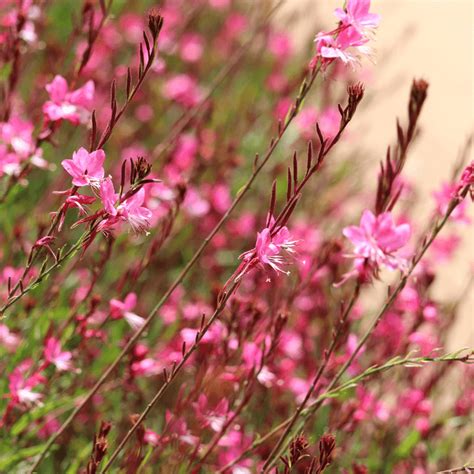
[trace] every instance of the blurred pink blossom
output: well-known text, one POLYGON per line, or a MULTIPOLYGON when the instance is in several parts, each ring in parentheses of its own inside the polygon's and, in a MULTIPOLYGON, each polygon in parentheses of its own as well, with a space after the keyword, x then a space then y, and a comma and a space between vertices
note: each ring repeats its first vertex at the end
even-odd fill
POLYGON ((82 87, 73 91, 69 91, 67 82, 62 76, 56 75, 51 83, 47 84, 46 88, 51 99, 43 105, 43 111, 47 119, 54 122, 62 119, 67 120, 75 124, 86 123, 89 119, 92 108, 92 102, 94 98, 94 83, 90 80, 82 87))
POLYGON ((12 352, 16 350, 19 345, 21 341, 19 336, 9 330, 7 326, 3 324, 0 324, 0 347, 4 347, 7 351, 12 352))
POLYGON ((144 319, 131 311, 135 308, 137 301, 137 297, 135 293, 129 293, 123 301, 116 299, 110 299, 109 305, 110 313, 113 319, 125 319, 132 329, 137 330, 142 327, 145 321, 144 319))
POLYGON ((56 366, 59 371, 68 371, 72 369, 72 361, 71 363, 72 356, 71 352, 67 351, 62 351, 60 341, 53 337, 49 337, 46 341, 44 347, 44 356, 46 361, 56 366))
POLYGON ((204 42, 202 37, 197 34, 189 33, 185 34, 181 40, 180 49, 180 53, 181 57, 184 61, 192 63, 196 62, 200 60, 203 53, 204 47, 204 42))
POLYGON ((179 74, 168 79, 163 88, 163 95, 167 98, 176 102, 185 107, 193 107, 198 103, 202 95, 195 79, 186 74, 179 74))
MULTIPOLYGON (((456 184, 444 183, 439 191, 435 191, 433 195, 437 204, 437 210, 440 216, 444 216, 449 208, 449 204, 456 195, 457 188, 456 184)), ((450 218, 453 221, 468 224, 470 223, 470 219, 466 214, 468 202, 464 200, 458 204, 451 213, 450 218)))

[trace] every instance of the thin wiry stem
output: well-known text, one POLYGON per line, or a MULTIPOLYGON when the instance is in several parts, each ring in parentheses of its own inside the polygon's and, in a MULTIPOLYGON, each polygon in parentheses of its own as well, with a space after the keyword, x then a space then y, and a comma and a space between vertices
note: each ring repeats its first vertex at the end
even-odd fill
POLYGON ((459 473, 472 474, 474 471, 474 466, 471 462, 467 462, 464 466, 455 468, 453 468, 441 471, 437 471, 437 474, 450 474, 459 473))
MULTIPOLYGON (((61 264, 78 251, 87 239, 90 234, 90 231, 83 233, 79 239, 63 254, 60 250, 57 255, 55 262, 48 267, 46 266, 47 260, 43 263, 39 274, 29 285, 24 287, 21 283, 17 284, 9 293, 13 295, 0 309, 0 320, 4 319, 6 310, 25 295, 35 288, 48 276, 55 270, 61 266, 61 264), (18 289, 20 290, 18 294, 14 295, 14 294, 18 289)), ((27 271, 32 266, 30 265, 26 267, 27 271)))

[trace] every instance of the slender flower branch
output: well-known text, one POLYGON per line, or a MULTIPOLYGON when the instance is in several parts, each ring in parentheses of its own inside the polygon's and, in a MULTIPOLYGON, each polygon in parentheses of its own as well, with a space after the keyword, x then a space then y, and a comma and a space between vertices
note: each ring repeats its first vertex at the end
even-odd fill
MULTIPOLYGON (((388 298, 374 318, 364 334, 359 341, 357 346, 350 356, 327 387, 326 391, 331 390, 338 382, 353 362, 367 341, 371 336, 374 330, 384 315, 391 307, 400 293, 406 285, 413 272, 431 245, 446 223, 454 210, 466 196, 469 190, 469 186, 465 186, 458 196, 453 197, 444 217, 436 223, 428 236, 424 240, 423 244, 418 254, 413 257, 410 267, 406 273, 400 280, 394 291, 390 293, 388 298)), ((313 407, 312 414, 316 412, 319 407, 313 407)))
MULTIPOLYGON (((20 283, 11 288, 9 294, 11 295, 8 300, 0 309, 0 320, 5 319, 5 311, 9 308, 25 295, 31 291, 44 281, 52 272, 58 268, 70 257, 76 253, 87 240, 91 236, 92 230, 90 230, 83 233, 79 239, 64 253, 60 248, 55 255, 55 261, 49 266, 47 266, 47 262, 48 258, 45 259, 41 266, 38 276, 35 277, 32 282, 25 286, 21 283, 22 279, 20 279, 20 283)), ((28 265, 25 270, 29 270, 32 265, 28 265)))

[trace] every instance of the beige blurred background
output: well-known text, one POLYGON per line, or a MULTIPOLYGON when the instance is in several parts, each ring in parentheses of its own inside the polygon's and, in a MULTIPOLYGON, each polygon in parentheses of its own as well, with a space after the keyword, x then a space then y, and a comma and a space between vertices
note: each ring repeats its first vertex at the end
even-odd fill
MULTIPOLYGON (((419 219, 427 219, 433 206, 432 191, 449 178, 454 163, 468 135, 474 131, 474 103, 473 92, 474 70, 474 0, 372 0, 372 11, 383 16, 376 37, 376 64, 369 67, 367 86, 372 97, 363 118, 356 123, 354 135, 362 147, 369 150, 375 166, 384 155, 387 145, 393 142, 395 117, 405 118, 408 93, 412 77, 424 78, 430 83, 429 94, 421 119, 422 134, 411 149, 405 173, 415 182, 421 198, 416 214, 419 219)), ((333 29, 335 20, 332 11, 343 4, 342 0, 286 0, 279 22, 289 15, 296 16, 291 26, 298 46, 302 46, 316 33, 314 25, 322 22, 328 30, 333 29)), ((452 263, 443 265, 435 288, 441 299, 460 295, 474 269, 474 225, 463 227, 464 243, 452 263)), ((474 346, 474 294, 471 290, 461 309, 461 315, 451 335, 449 344, 451 349, 474 346)), ((474 221, 474 206, 470 205, 469 214, 474 221)))

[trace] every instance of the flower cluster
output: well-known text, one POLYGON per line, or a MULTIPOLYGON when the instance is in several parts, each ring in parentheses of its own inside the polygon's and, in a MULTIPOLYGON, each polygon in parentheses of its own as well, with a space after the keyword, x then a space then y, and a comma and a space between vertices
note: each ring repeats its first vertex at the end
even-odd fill
MULTIPOLYGON (((105 159, 105 152, 100 149, 89 153, 86 149, 81 148, 74 152, 72 158, 63 160, 61 164, 66 171, 72 178, 72 184, 76 187, 88 186, 99 198, 104 208, 93 217, 100 216, 102 219, 98 226, 98 231, 106 231, 114 229, 121 222, 128 222, 131 228, 136 232, 146 232, 151 224, 152 213, 147 207, 143 206, 145 198, 145 189, 141 183, 123 196, 119 196, 115 191, 111 176, 106 177, 103 166, 105 159)), ((82 194, 73 194, 67 198, 65 203, 66 207, 77 207, 81 213, 86 214, 85 205, 89 205, 96 201, 95 197, 82 194)), ((90 220, 90 216, 85 219, 90 220)))
POLYGON ((335 10, 335 14, 340 21, 338 28, 332 31, 318 33, 315 39, 317 51, 317 58, 321 59, 324 68, 334 60, 340 60, 346 64, 358 62, 361 56, 369 56, 371 53, 370 47, 367 46, 373 29, 379 25, 380 19, 379 15, 369 12, 370 6, 370 0, 348 0, 344 9, 338 8, 335 10))

